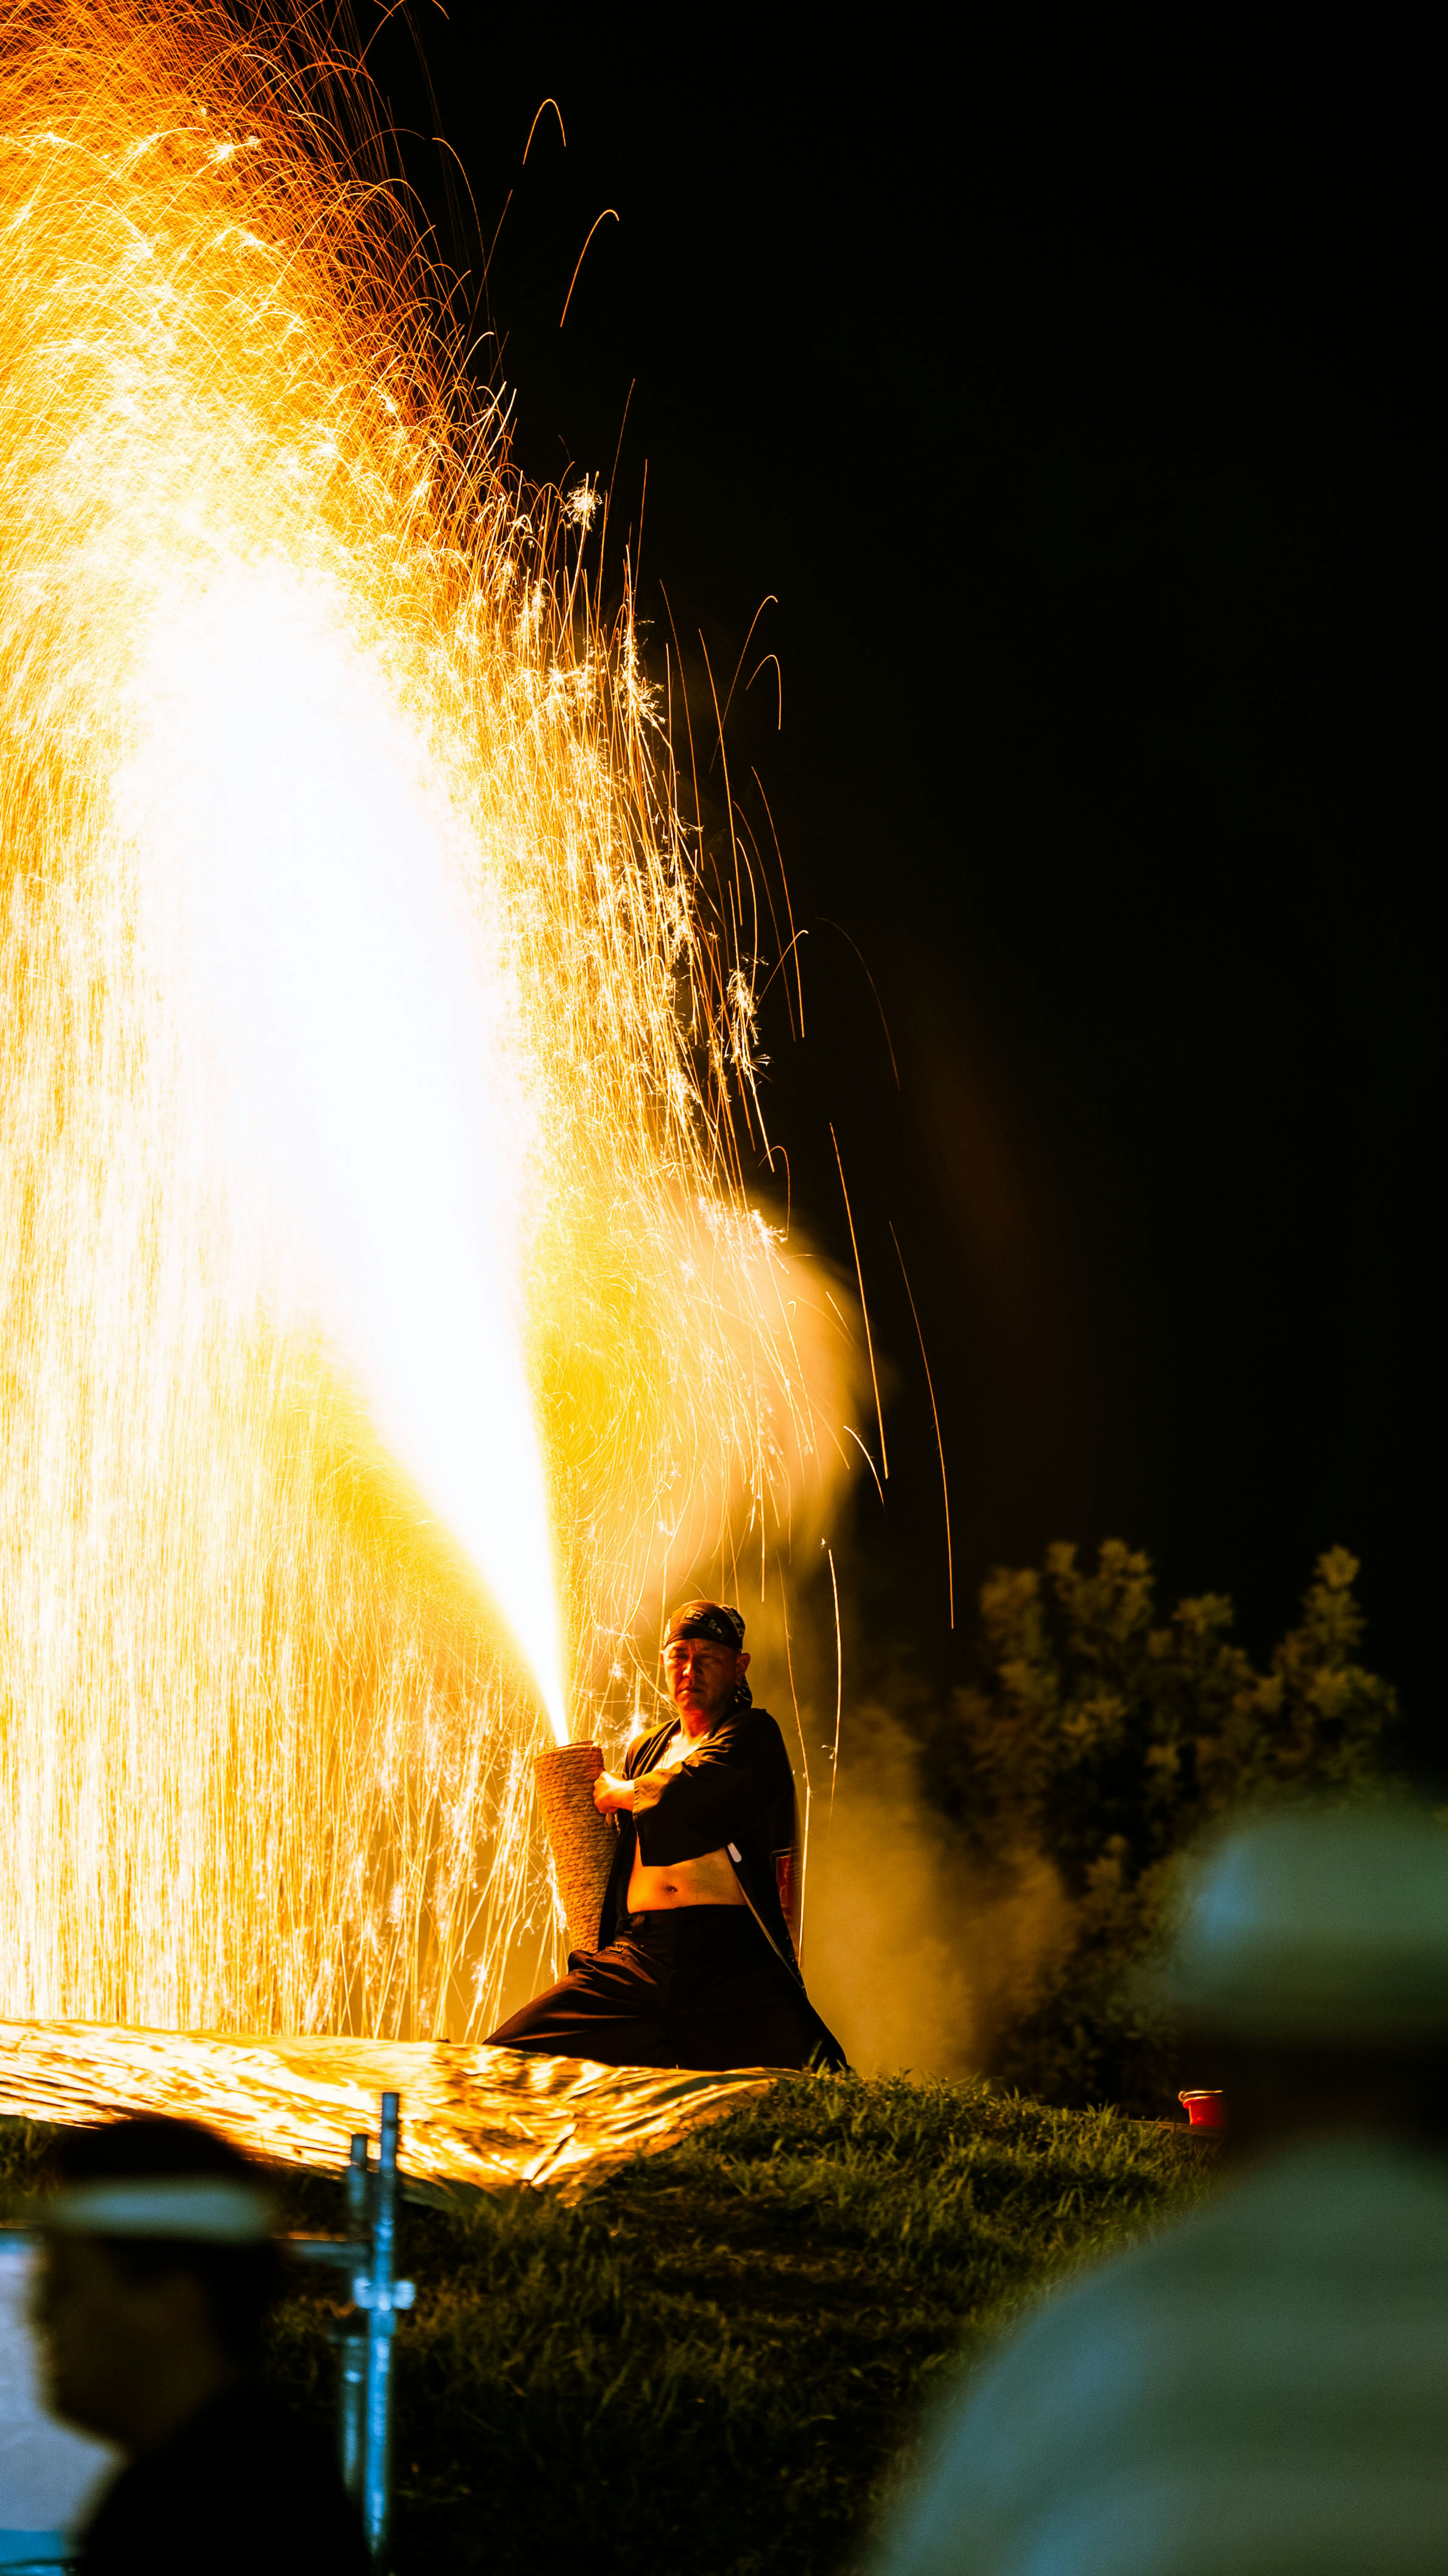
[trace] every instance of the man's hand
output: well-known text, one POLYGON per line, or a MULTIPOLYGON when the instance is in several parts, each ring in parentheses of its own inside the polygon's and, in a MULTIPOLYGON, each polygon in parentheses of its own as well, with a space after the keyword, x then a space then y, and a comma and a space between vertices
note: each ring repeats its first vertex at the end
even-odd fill
POLYGON ((600 1774, 593 1784, 593 1800, 599 1812, 606 1815, 618 1811, 632 1811, 634 1804, 634 1784, 629 1780, 604 1773, 600 1774))

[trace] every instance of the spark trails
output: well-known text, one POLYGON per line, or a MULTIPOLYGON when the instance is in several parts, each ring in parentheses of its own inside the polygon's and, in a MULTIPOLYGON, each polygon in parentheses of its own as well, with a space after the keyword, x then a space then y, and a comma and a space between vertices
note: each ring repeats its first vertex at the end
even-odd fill
POLYGON ((598 607, 591 504, 525 488, 508 461, 501 409, 467 379, 355 73, 314 44, 306 13, 256 16, 51 3, 5 14, 0 79, 0 793, 4 878, 0 1076, 0 1767, 7 1824, 0 1870, 5 2010, 176 2028, 468 2036, 491 2018, 509 1949, 549 1908, 529 1766, 544 1713, 559 1741, 651 1650, 663 1590, 721 1555, 757 1576, 839 1476, 857 1363, 847 1321, 745 1197, 735 1118, 760 1132, 752 1043, 759 877, 741 840, 726 901, 712 904, 677 800, 668 729, 639 659, 631 595, 607 622, 598 607))

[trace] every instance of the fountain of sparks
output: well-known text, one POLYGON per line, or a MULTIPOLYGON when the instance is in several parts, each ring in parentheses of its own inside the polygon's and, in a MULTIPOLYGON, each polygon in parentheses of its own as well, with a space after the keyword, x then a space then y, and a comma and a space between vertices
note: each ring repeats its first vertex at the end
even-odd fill
MULTIPOLYGON (((466 2036, 489 2026, 510 1951, 553 1908, 532 1812, 531 1759, 546 1721, 560 1743, 675 1585, 721 1554, 758 1569, 836 1476, 854 1355, 837 1310, 745 1201, 732 1117, 754 1124, 752 966, 709 931, 657 712, 636 660, 630 603, 605 627, 568 512, 510 471, 499 418, 457 368, 355 79, 304 47, 310 22, 201 9, 179 16, 47 0, 8 12, 0 86, 0 802, 5 1020, 0 1055, 0 1767, 3 2012, 190 2029, 466 2036)), ((750 918, 755 889, 741 844, 731 914, 750 918)))

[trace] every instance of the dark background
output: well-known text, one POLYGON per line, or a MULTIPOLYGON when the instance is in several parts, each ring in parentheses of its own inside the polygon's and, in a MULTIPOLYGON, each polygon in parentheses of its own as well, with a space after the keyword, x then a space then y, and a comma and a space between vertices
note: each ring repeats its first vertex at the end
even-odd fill
POLYGON ((1391 23, 1263 36, 1194 20, 1167 34, 1017 17, 1010 41, 931 14, 548 17, 534 31, 470 6, 358 15, 408 176, 479 335, 475 367, 513 389, 515 459, 536 479, 597 475, 611 491, 607 590, 630 530, 656 658, 674 618, 696 711, 732 680, 760 601, 726 736, 736 794, 766 846, 771 805, 803 943, 804 1039, 775 977, 764 1010, 769 1114, 810 1236, 851 1265, 831 1121, 849 1183, 877 1346, 890 1358, 888 1508, 864 1479, 850 1552, 857 1632, 908 1650, 932 1682, 965 1672, 975 1590, 989 1565, 1116 1533, 1152 1552, 1166 1593, 1228 1589, 1259 1653, 1287 1626, 1318 1550, 1341 1540, 1363 1557, 1369 1659, 1404 1688, 1420 1755, 1438 1758, 1437 1111, 1436 815, 1428 793, 1438 480, 1429 463, 1431 83, 1391 23), (958 1625, 950 1633, 935 1432, 891 1222, 920 1311, 950 1466, 958 1625))

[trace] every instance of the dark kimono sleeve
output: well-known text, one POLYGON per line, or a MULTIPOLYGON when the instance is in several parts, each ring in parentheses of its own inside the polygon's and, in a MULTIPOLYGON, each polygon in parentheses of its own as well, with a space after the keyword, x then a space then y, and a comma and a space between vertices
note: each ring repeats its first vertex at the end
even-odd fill
POLYGON ((716 1729, 683 1767, 666 1775, 654 1801, 634 1811, 639 1854, 646 1866, 669 1866, 713 1852, 736 1840, 782 1798, 792 1796, 792 1775, 778 1727, 765 1712, 745 1711, 716 1729))

